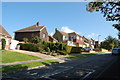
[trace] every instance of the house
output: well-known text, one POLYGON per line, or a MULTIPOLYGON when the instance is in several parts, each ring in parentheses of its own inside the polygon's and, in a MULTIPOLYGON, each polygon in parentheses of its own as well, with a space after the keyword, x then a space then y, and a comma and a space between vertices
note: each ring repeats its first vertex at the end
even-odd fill
POLYGON ((70 33, 68 33, 61 31, 56 28, 55 30, 55 34, 52 36, 60 42, 67 43, 67 45, 72 46, 77 46, 82 47, 83 42, 82 38, 83 37, 74 32, 70 33))
POLYGON ((11 40, 12 38, 10 34, 1 26, 3 25, 0 25, 0 49, 2 49, 2 45, 1 42, 2 44, 1 40, 3 37, 6 41, 6 44, 5 49, 10 49, 11 40))
POLYGON ((50 35, 49 36, 49 42, 53 42, 54 43, 58 42, 55 38, 50 35))
POLYGON ((55 31, 55 35, 54 33, 53 37, 60 42, 63 42, 68 41, 69 37, 68 38, 68 33, 61 31, 56 28, 55 31))
POLYGON ((49 40, 49 36, 47 31, 46 26, 38 26, 40 25, 38 21, 36 24, 29 27, 24 28, 16 31, 14 32, 15 34, 15 40, 22 41, 23 41, 23 38, 28 38, 30 42, 32 39, 33 38, 36 36, 40 37, 40 39, 44 41, 48 41, 49 40))
POLYGON ((76 46, 83 47, 84 42, 83 37, 78 34, 74 32, 70 33, 68 33, 69 37, 69 40, 72 41, 73 41, 73 42, 76 46))

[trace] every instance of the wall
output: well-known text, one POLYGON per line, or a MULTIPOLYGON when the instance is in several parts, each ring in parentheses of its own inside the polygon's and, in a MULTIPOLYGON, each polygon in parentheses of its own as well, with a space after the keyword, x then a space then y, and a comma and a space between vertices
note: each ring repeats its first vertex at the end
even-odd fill
POLYGON ((30 41, 31 41, 33 37, 38 36, 40 36, 39 32, 40 34, 39 30, 38 32, 15 32, 15 40, 22 41, 23 41, 23 38, 28 38, 29 40, 30 41))

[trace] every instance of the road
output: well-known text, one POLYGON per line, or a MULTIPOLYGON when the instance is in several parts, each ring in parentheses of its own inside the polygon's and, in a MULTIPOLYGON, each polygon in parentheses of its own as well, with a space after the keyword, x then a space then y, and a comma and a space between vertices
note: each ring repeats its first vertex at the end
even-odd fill
MULTIPOLYGON (((56 64, 55 64, 41 68, 34 69, 30 70, 26 70, 14 72, 10 72, 10 73, 3 74, 3 79, 1 80, 5 80, 9 78, 9 80, 14 80, 18 79, 19 80, 19 79, 26 80, 24 79, 29 80, 27 79, 32 80, 64 80, 62 79, 67 80, 97 80, 95 79, 100 80, 102 79, 103 80, 102 78, 112 78, 110 77, 115 78, 111 76, 114 76, 112 75, 116 76, 114 73, 116 73, 118 76, 119 74, 119 70, 118 72, 119 68, 118 61, 120 61, 119 56, 114 56, 110 54, 100 54, 102 55, 98 55, 90 56, 85 58, 70 60, 64 63, 56 64), (113 73, 113 74, 107 74, 109 73, 113 73), (112 70, 114 71, 111 71, 112 70)), ((114 78, 113 80, 115 80, 114 78)))

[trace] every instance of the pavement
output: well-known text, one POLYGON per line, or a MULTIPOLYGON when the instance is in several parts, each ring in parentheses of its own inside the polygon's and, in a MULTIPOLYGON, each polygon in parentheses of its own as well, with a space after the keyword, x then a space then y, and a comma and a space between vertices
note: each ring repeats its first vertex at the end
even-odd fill
POLYGON ((89 79, 93 80, 93 78, 96 78, 99 74, 105 70, 108 65, 111 65, 117 61, 117 57, 119 56, 114 56, 110 54, 99 54, 101 55, 96 55, 83 58, 79 59, 75 59, 62 63, 57 64, 49 65, 45 67, 39 68, 28 70, 18 71, 14 72, 4 73, 2 75, 2 80, 29 80, 27 79, 32 80, 64 80, 62 79, 67 80, 91 80, 89 79))

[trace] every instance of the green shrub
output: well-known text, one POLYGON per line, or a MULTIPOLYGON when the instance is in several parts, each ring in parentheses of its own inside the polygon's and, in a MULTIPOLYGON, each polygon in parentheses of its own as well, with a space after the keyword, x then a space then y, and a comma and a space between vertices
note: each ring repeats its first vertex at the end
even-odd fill
POLYGON ((4 51, 6 44, 6 40, 3 38, 1 39, 2 43, 2 48, 4 51))
POLYGON ((50 48, 48 46, 47 48, 46 46, 45 51, 50 52, 50 48))
POLYGON ((23 40, 26 44, 28 42, 28 38, 23 38, 23 40))
POLYGON ((81 53, 82 47, 72 47, 71 52, 72 53, 81 53))
POLYGON ((36 36, 33 38, 32 39, 32 43, 36 43, 36 44, 40 42, 41 42, 41 41, 40 37, 36 36))
POLYGON ((102 50, 100 48, 96 48, 92 50, 97 51, 98 51, 98 52, 102 50))
POLYGON ((60 55, 65 55, 70 54, 68 52, 64 50, 62 51, 59 50, 58 53, 62 54, 60 55))
POLYGON ((66 46, 66 49, 65 50, 69 53, 71 53, 72 47, 73 46, 66 46))

